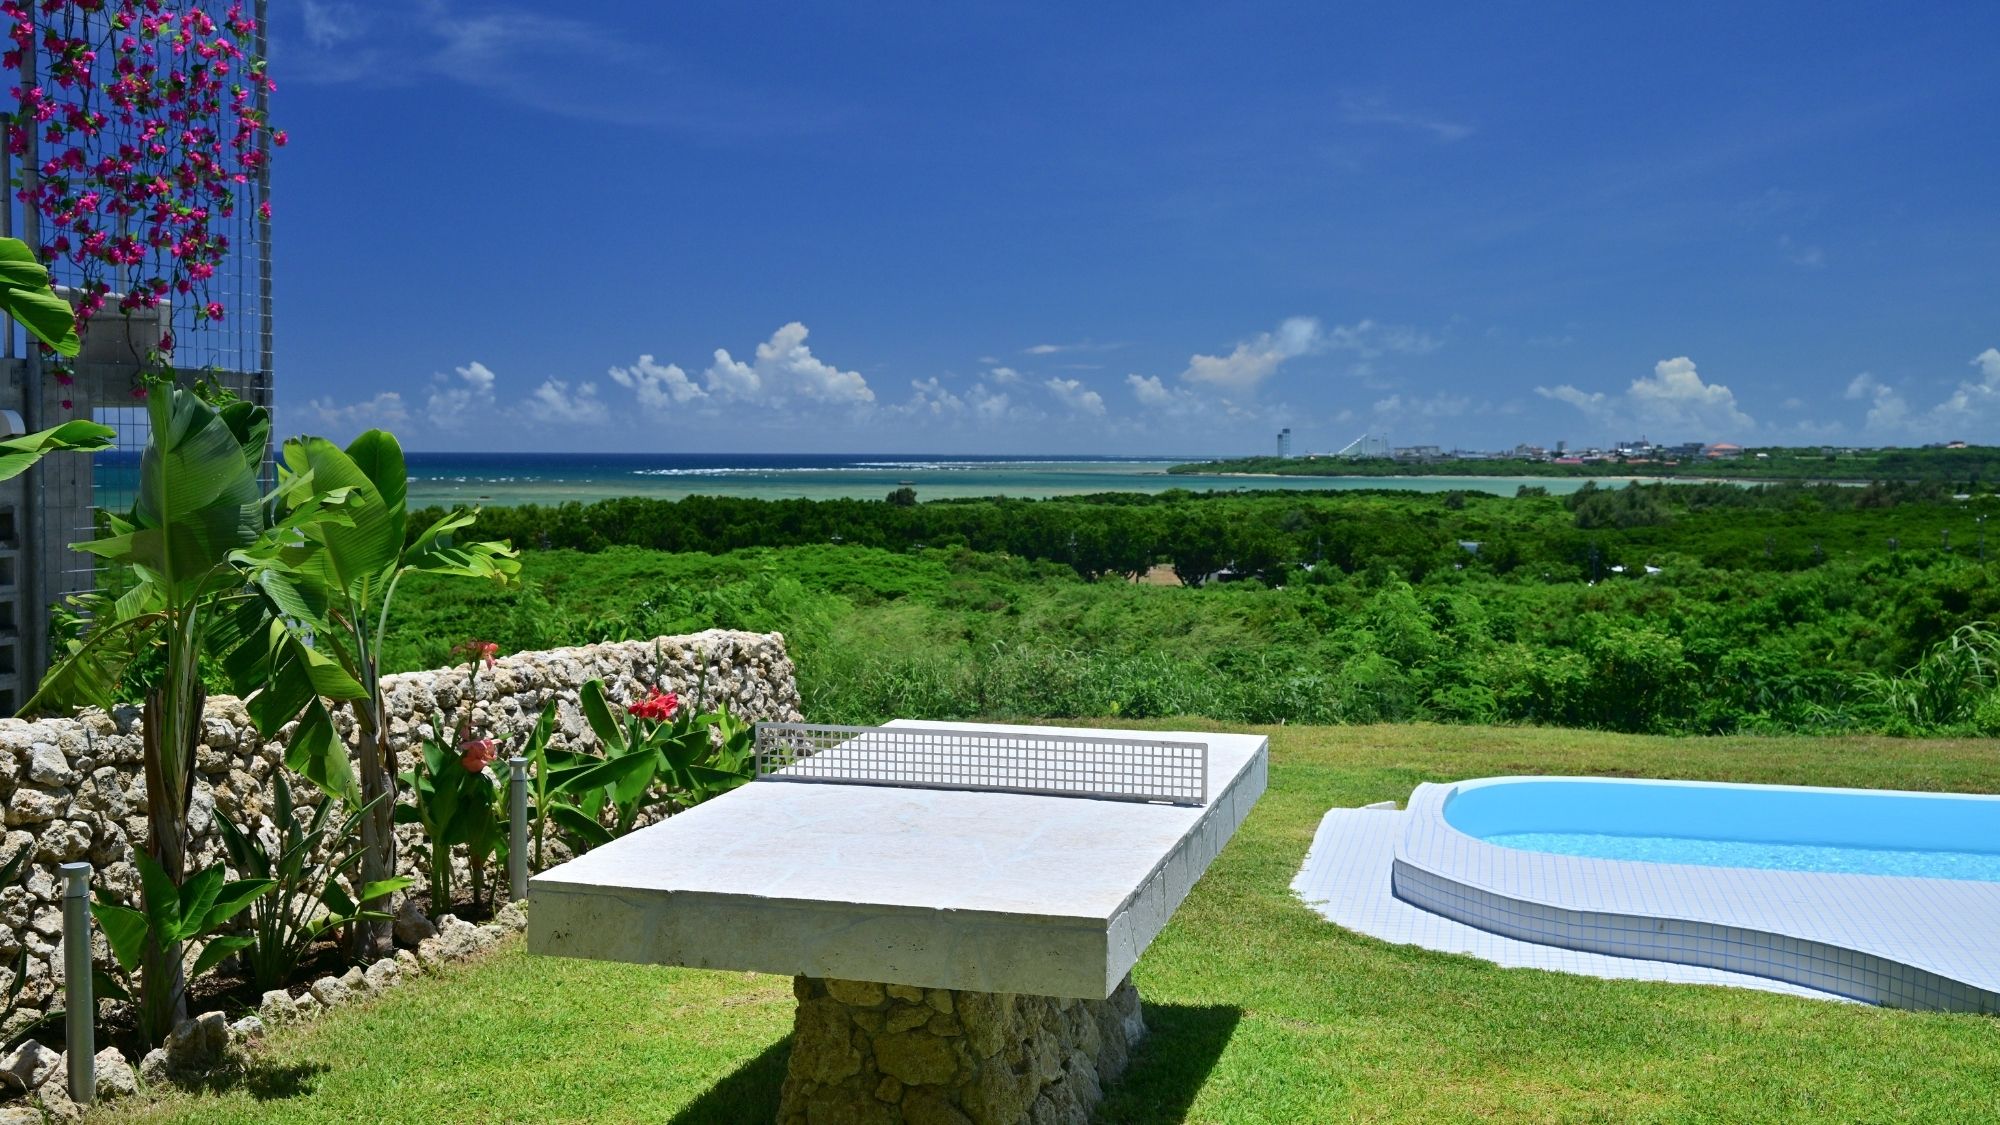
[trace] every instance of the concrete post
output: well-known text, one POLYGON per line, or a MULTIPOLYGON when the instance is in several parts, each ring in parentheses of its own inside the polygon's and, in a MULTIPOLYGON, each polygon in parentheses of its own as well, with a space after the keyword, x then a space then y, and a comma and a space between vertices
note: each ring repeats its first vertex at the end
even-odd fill
POLYGON ((79 1106, 91 1106, 95 1096, 95 1062, 94 1027, 96 1008, 93 992, 91 919, 89 889, 92 866, 85 862, 66 862, 58 868, 63 877, 66 1046, 68 1091, 71 1100, 79 1106))
POLYGON ((509 758, 510 775, 509 814, 510 825, 508 866, 510 887, 510 901, 521 901, 527 898, 528 867, 527 800, 528 776, 528 759, 517 755, 509 758))

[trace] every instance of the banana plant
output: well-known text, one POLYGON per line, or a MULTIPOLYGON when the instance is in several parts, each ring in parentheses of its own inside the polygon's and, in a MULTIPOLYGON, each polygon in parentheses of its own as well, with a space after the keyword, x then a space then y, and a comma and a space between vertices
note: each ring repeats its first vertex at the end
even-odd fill
MULTIPOLYGON (((412 539, 408 536, 407 479, 404 453, 392 433, 371 429, 343 449, 322 437, 304 437, 286 441, 280 473, 293 487, 285 493, 285 504, 307 507, 337 502, 345 522, 322 521, 302 527, 302 540, 286 558, 326 604, 330 628, 321 645, 363 689, 356 705, 360 804, 368 810, 362 821, 363 858, 361 877, 365 886, 378 886, 396 874, 394 815, 399 767, 391 744, 379 658, 398 584, 409 573, 455 575, 506 584, 521 569, 516 553, 507 542, 454 543, 454 536, 474 523, 477 513, 456 508, 412 539)), ((391 947, 389 922, 372 920, 354 928, 359 956, 384 956, 391 947)), ((377 897, 362 903, 371 913, 386 913, 387 900, 377 897)))
MULTIPOLYGON (((89 629, 67 641, 23 713, 89 705, 109 709, 136 693, 143 701, 142 756, 149 828, 145 858, 161 875, 142 883, 146 917, 170 918, 188 885, 189 811, 206 694, 201 673, 204 658, 219 661, 241 691, 252 720, 267 737, 296 720, 286 762, 331 792, 352 793, 352 775, 323 700, 364 696, 360 683, 304 641, 285 619, 315 611, 282 553, 286 545, 318 523, 339 519, 340 495, 322 492, 272 522, 258 476, 269 431, 268 411, 240 400, 213 406, 192 391, 159 382, 148 397, 150 432, 134 506, 125 515, 106 515, 106 534, 76 546, 125 571, 117 597, 97 593, 76 599, 89 629)), ((158 1043, 186 1013, 180 925, 157 925, 138 931, 141 969, 140 1028, 148 1042, 158 1043)))
MULTIPOLYGON (((144 909, 135 909, 99 896, 91 910, 119 968, 129 977, 143 962, 151 966, 150 951, 162 946, 178 949, 186 942, 203 941, 202 949, 190 971, 197 977, 228 956, 253 944, 250 935, 219 933, 224 924, 273 888, 270 878, 227 880, 225 869, 218 863, 176 885, 168 871, 143 851, 134 855, 140 870, 144 909)), ((140 979, 142 998, 151 987, 142 971, 140 979)))
POLYGON ((295 813, 289 783, 275 779, 272 819, 277 831, 277 848, 268 847, 256 834, 244 832, 225 816, 215 820, 232 865, 244 875, 273 881, 272 892, 251 902, 245 960, 259 991, 280 987, 292 978, 301 960, 314 943, 341 926, 380 919, 356 903, 401 891, 415 880, 401 876, 378 885, 363 885, 351 896, 342 881, 352 885, 361 857, 358 828, 366 809, 348 809, 335 818, 335 800, 323 799, 304 822, 295 813))

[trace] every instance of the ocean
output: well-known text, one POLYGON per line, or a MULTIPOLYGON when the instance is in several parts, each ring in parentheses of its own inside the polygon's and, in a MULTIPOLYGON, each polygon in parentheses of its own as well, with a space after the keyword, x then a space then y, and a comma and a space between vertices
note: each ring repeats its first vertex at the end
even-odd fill
POLYGON ((993 496, 1036 498, 1086 493, 1276 489, 1318 490, 1371 488, 1431 492, 1472 489, 1511 496, 1521 484, 1538 484, 1558 493, 1573 491, 1584 483, 1578 479, 1507 477, 1263 477, 1167 474, 1166 468, 1187 459, 1088 457, 1061 458, 945 455, 451 453, 410 453, 407 458, 412 506, 545 504, 634 495, 672 499, 698 494, 776 499, 882 498, 898 487, 914 487, 920 500, 993 496))
MULTIPOLYGON (((1511 495, 1523 484, 1539 485, 1558 495, 1581 488, 1583 479, 1519 477, 1300 477, 1221 475, 1168 475, 1167 467, 1193 458, 1042 457, 882 454, 760 454, 410 453, 406 457, 412 506, 552 504, 630 496, 675 499, 692 495, 814 499, 843 498, 880 499, 899 487, 914 487, 920 500, 996 496, 1036 498, 1106 492, 1210 491, 1379 489, 1424 492, 1466 490, 1511 495)), ((129 506, 137 482, 138 454, 119 451, 95 455, 93 466, 98 502, 117 511, 129 506)))

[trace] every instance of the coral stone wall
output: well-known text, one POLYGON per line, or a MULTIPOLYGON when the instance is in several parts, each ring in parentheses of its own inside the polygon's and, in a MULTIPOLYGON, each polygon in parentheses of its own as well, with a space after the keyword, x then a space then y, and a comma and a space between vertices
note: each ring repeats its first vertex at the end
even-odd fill
MULTIPOLYGON (((0 1031, 8 1032, 59 1002, 61 911, 58 863, 82 859, 94 864, 96 886, 137 905, 138 877, 131 850, 145 845, 148 831, 138 708, 86 712, 74 718, 0 719, 0 794, 5 807, 0 867, 28 848, 34 858, 0 894, 0 997, 25 973, 19 1011, 0 1031)), ((579 707, 579 688, 591 678, 602 678, 612 701, 638 700, 656 685, 697 703, 707 668, 705 708, 722 704, 751 721, 800 719, 795 675, 781 636, 715 630, 692 635, 523 653, 502 658, 473 681, 465 667, 385 676, 392 744, 404 769, 434 710, 455 724, 469 714, 475 735, 506 739, 527 734, 550 699, 559 705, 555 745, 569 747, 595 743, 579 707)), ((219 814, 273 842, 272 786, 283 778, 284 739, 260 739, 237 698, 222 696, 208 700, 190 816, 195 845, 190 866, 200 868, 225 858, 214 820, 219 814)), ((405 836, 403 868, 422 879, 422 855, 405 836)), ((293 777, 292 794, 304 806, 318 803, 318 790, 293 777)), ((354 723, 343 713, 337 724, 351 744, 354 723)))

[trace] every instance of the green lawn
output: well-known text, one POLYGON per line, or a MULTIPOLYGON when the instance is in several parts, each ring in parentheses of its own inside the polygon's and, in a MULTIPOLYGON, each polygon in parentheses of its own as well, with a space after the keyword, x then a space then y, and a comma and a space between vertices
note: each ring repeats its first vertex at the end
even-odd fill
MULTIPOLYGON (((1272 729, 1272 789, 1136 970, 1153 1035, 1097 1117, 1106 1122, 1579 1121, 1993 1121, 2000 1107, 2000 1025, 1988 1018, 1908 1013, 1719 988, 1606 981, 1516 969, 1385 944, 1336 929, 1298 904, 1286 889, 1326 808, 1407 796, 1416 782, 1510 773, 1597 773, 1833 785, 2000 792, 2000 748, 1991 742, 1866 739, 1668 739, 1537 729, 1387 726, 1272 729)), ((769 1121, 782 1075, 792 1000, 785 978, 532 959, 515 943, 483 962, 415 983, 387 999, 275 1035, 248 1082, 223 1094, 184 1095, 105 1116, 117 1120, 194 1122, 769 1121)))

